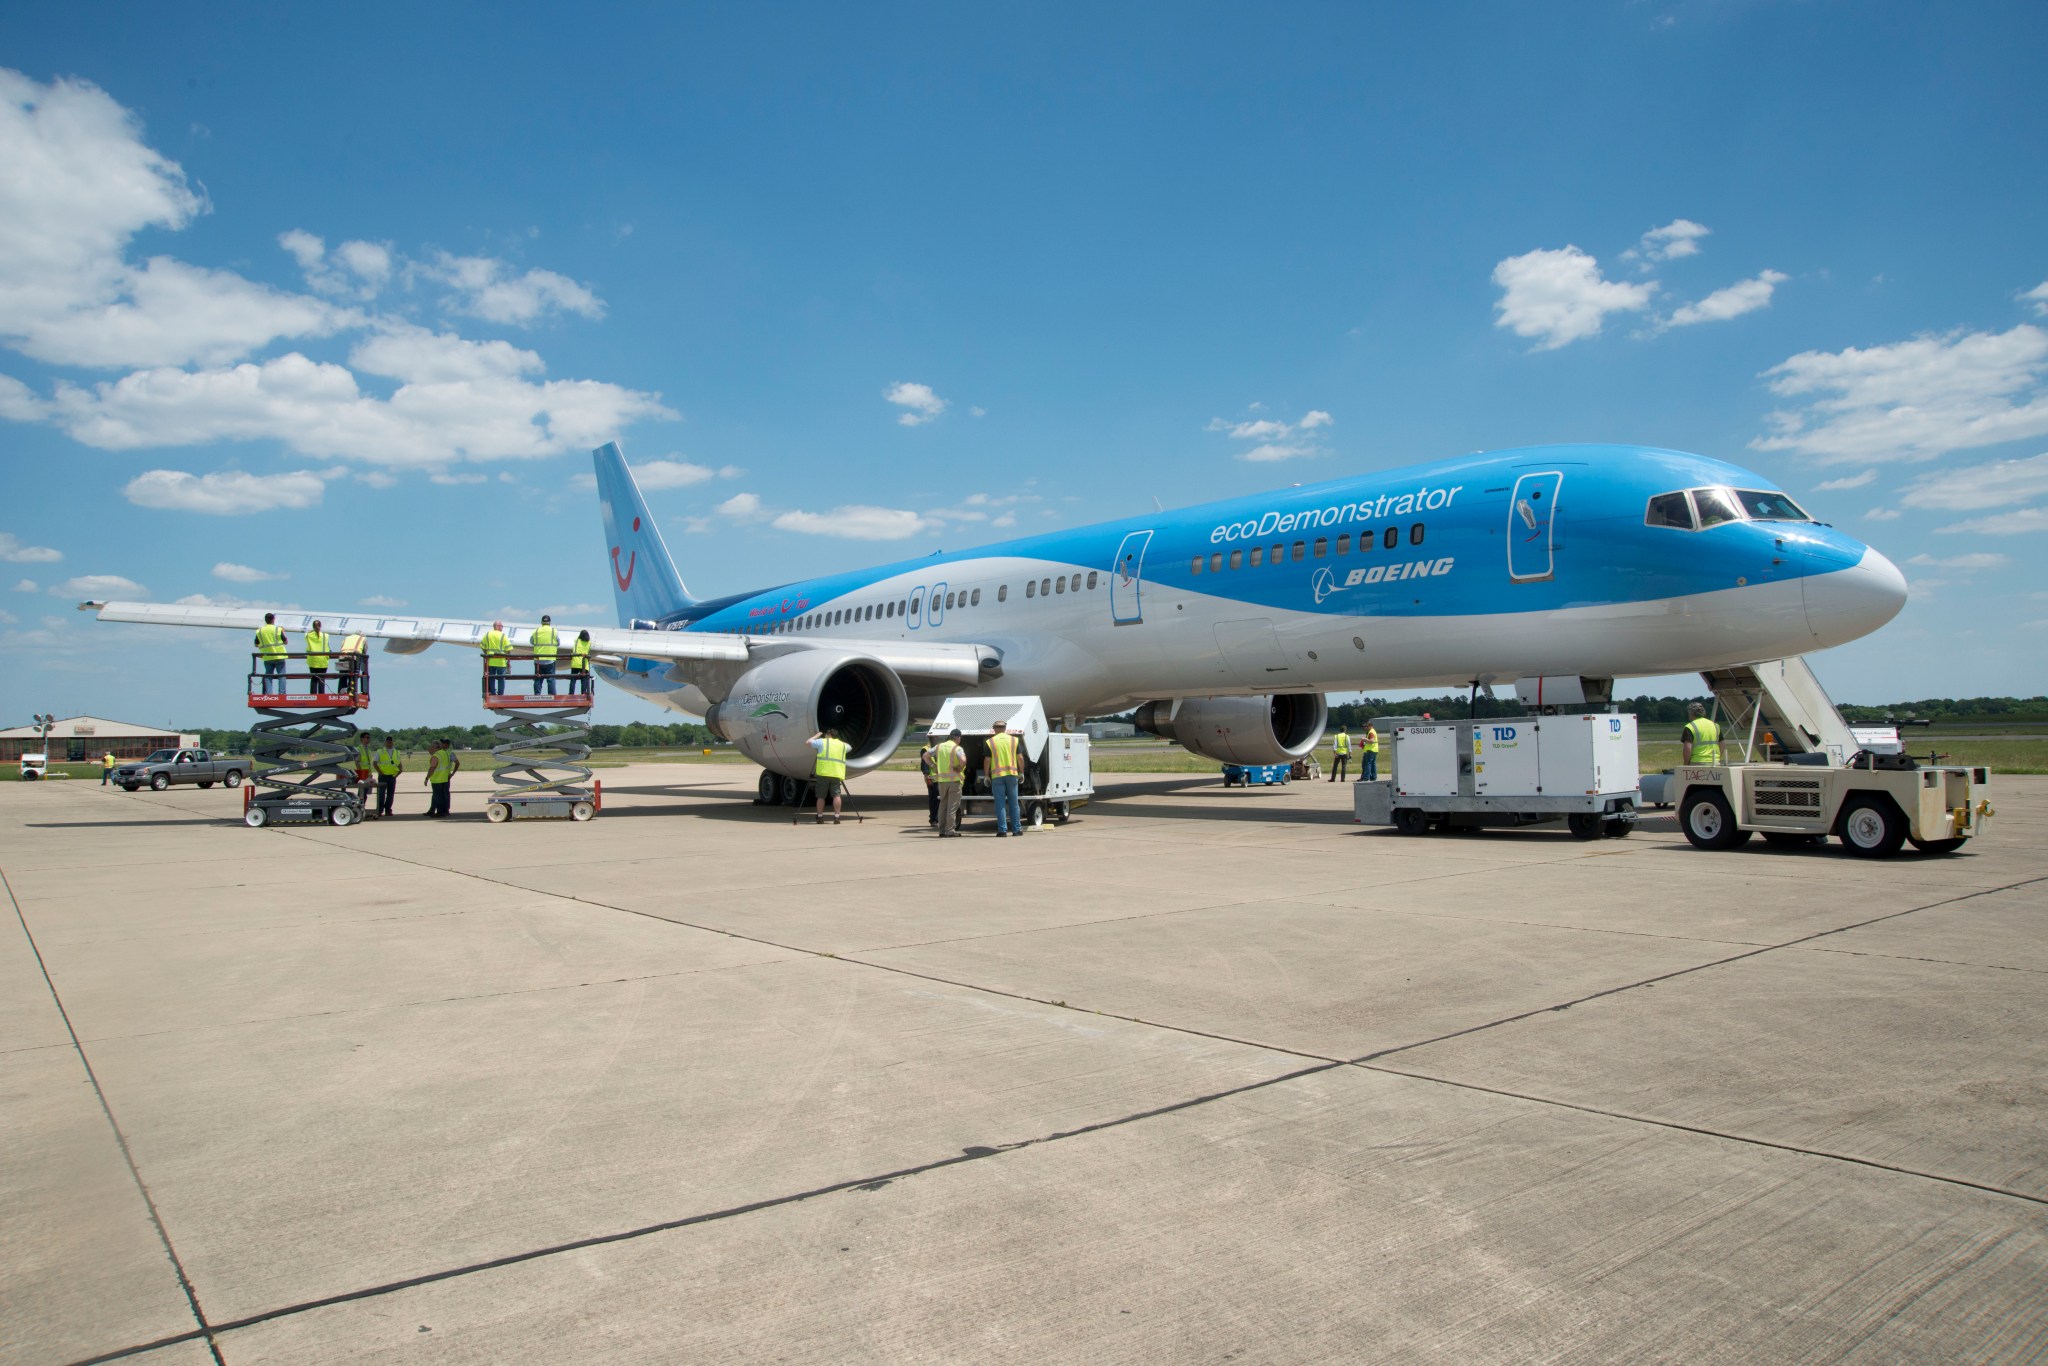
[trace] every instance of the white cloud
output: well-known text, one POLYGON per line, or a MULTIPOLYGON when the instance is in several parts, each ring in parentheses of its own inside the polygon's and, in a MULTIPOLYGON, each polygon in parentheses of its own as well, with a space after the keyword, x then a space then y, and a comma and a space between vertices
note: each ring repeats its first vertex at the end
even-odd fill
POLYGON ((971 417, 979 418, 987 416, 987 410, 979 406, 971 406, 969 410, 971 417))
POLYGON ((9 625, 15 625, 19 623, 19 618, 7 611, 0 610, 0 624, 9 625))
POLYGON ((1776 270, 1765 270, 1755 277, 1717 290, 1696 303, 1682 305, 1674 311, 1666 322, 1666 326, 1675 327, 1732 319, 1769 306, 1776 286, 1789 278, 1776 270))
POLYGON ((1645 233, 1634 248, 1624 254, 1625 259, 1642 259, 1647 262, 1659 262, 1689 257, 1700 253, 1699 239, 1711 234, 1710 229, 1695 222, 1681 218, 1645 233))
POLYGON ((2010 557, 2000 553, 1978 552, 1943 558, 1924 554, 1915 555, 1906 562, 1911 565, 1949 570, 1964 573, 2003 568, 2011 563, 2010 557))
POLYGON ((1904 506, 1955 511, 1967 511, 2031 501, 2048 493, 2048 453, 2037 456, 1933 473, 1915 480, 1904 489, 1899 500, 1904 506))
POLYGON ((230 582, 251 583, 280 580, 291 577, 288 573, 271 572, 249 566, 231 562, 218 562, 212 569, 213 576, 230 582))
POLYGON ((54 596, 102 600, 120 596, 131 598, 148 595, 146 587, 125 577, 116 575, 83 575, 52 586, 48 591, 54 596))
POLYGON ((1497 262, 1491 279, 1504 291, 1496 306, 1496 325, 1537 341, 1536 350, 1554 349, 1600 333, 1605 316, 1614 312, 1639 311, 1647 307, 1657 285, 1615 282, 1603 279, 1596 259, 1572 245, 1560 250, 1541 249, 1497 262))
POLYGON ((1750 442, 1755 450, 1791 450, 1825 463, 1930 459, 1948 452, 2048 434, 2048 392, 2042 389, 2042 373, 2048 366, 2048 331, 2024 323, 2003 333, 1947 333, 1864 349, 1800 353, 1764 373, 1773 392, 1788 398, 1807 398, 1805 408, 1775 411, 1769 419, 1773 434, 1750 442))
POLYGON ((940 416, 949 406, 948 401, 941 398, 928 385, 914 382, 894 382, 882 392, 886 402, 906 408, 897 418, 899 425, 912 426, 923 425, 940 416))
POLYGON ((635 478, 642 490, 660 490, 687 487, 713 479, 717 472, 708 467, 684 460, 659 459, 642 462, 632 467, 635 478))
POLYGON ((758 496, 750 492, 742 492, 733 495, 719 504, 715 510, 718 514, 740 520, 747 520, 759 517, 762 513, 762 502, 758 496))
POLYGON ((858 505, 844 505, 822 514, 794 510, 777 515, 771 524, 776 528, 785 531, 869 541, 891 541, 907 539, 928 529, 933 525, 913 511, 858 505))
POLYGON ((1852 489, 1865 486, 1873 482, 1877 476, 1876 469, 1867 469, 1855 475, 1846 476, 1821 482, 1813 487, 1818 491, 1832 491, 1852 489))
POLYGON ((201 476, 181 471, 158 469, 145 472, 130 481, 123 491, 130 502, 139 506, 222 515, 245 515, 281 508, 303 509, 319 504, 324 493, 324 483, 316 473, 304 470, 273 475, 257 475, 239 471, 224 471, 201 476))
POLYGON ((1334 420, 1331 414, 1322 410, 1311 410, 1300 421, 1297 425, 1297 431, 1312 431, 1332 424, 1334 420))
POLYGON ((32 593, 40 591, 40 587, 36 581, 24 577, 14 585, 13 591, 32 593))
POLYGON ((1269 463, 1322 454, 1315 446, 1296 443, 1263 443, 1253 448, 1238 453, 1236 458, 1243 461, 1257 463, 1269 463))
MULTIPOLYGON (((1237 421, 1217 417, 1210 420, 1204 430, 1227 433, 1232 439, 1259 442, 1256 446, 1237 453, 1234 458, 1247 462, 1266 463, 1329 454, 1327 450, 1316 444, 1316 439, 1305 435, 1333 425, 1334 419, 1328 411, 1312 409, 1295 423, 1266 417, 1237 421)), ((1262 409, 1264 404, 1252 404, 1253 411, 1262 409)))
POLYGON ((1883 507, 1874 507, 1864 514, 1864 520, 1882 522, 1897 520, 1904 515, 1896 509, 1883 507))
POLYGON ((594 319, 604 316, 604 304, 589 288, 555 272, 535 268, 515 276, 504 261, 478 256, 459 257, 440 251, 431 262, 416 266, 417 273, 448 286, 456 293, 456 310, 497 323, 529 324, 554 311, 567 312, 594 319))
POLYGON ((384 595, 372 595, 359 601, 359 606, 367 608, 388 609, 399 609, 407 606, 407 601, 384 595))
POLYGON ((504 380, 546 369, 539 355, 501 340, 471 341, 452 333, 438 333, 405 324, 392 324, 379 334, 356 345, 348 361, 357 370, 422 385, 504 380))
POLYGON ((442 471, 430 474, 430 482, 442 486, 472 486, 489 482, 489 477, 482 473, 453 473, 442 471))
POLYGON ((26 544, 10 533, 0 532, 0 561, 16 563, 47 563, 61 561, 63 557, 61 552, 53 548, 26 544))
POLYGON ((1938 528, 1938 532, 1946 534, 2015 535, 2048 530, 2048 508, 2025 508, 1938 528))
POLYGON ((1015 527, 1018 523, 1015 513, 1004 513, 991 521, 990 526, 996 528, 1008 528, 1015 527))
POLYGON ((729 464, 720 467, 717 473, 719 478, 728 480, 742 477, 745 473, 744 468, 729 464))
POLYGON ((2018 298, 2031 304, 2035 312, 2040 315, 2048 316, 2048 281, 2043 283, 2021 294, 2018 298))

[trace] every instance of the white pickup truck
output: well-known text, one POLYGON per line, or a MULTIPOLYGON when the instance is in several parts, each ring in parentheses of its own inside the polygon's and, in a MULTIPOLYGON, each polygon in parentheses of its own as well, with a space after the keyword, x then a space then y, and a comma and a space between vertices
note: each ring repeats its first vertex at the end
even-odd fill
POLYGON ((194 785, 208 789, 218 781, 231 788, 238 787, 252 770, 251 760, 244 758, 216 758, 206 749, 161 749, 142 760, 116 766, 112 780, 131 793, 146 785, 159 792, 173 785, 194 785))

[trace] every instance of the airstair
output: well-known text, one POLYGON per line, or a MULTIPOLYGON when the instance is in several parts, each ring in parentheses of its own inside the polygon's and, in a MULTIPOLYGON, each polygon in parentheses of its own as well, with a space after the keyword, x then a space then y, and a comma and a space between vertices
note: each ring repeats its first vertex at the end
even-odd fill
POLYGON ((1826 754, 1830 766, 1841 766, 1860 749, 1851 730, 1802 656, 1704 671, 1701 675, 1717 702, 1721 717, 1724 754, 1730 745, 1741 744, 1745 758, 1763 757, 1766 746, 1773 754, 1800 753, 1826 754))
POLYGON ((368 654, 327 654, 328 669, 316 673, 307 668, 305 652, 284 655, 285 671, 267 673, 261 652, 252 654, 247 683, 247 704, 265 718, 250 727, 253 774, 244 792, 244 821, 254 829, 274 823, 327 823, 346 827, 363 819, 367 796, 357 773, 357 726, 349 719, 370 704, 368 654))
MULTIPOLYGON (((544 674, 531 666, 528 671, 495 675, 485 672, 482 701, 484 708, 503 718, 494 725, 493 778, 499 789, 486 798, 485 815, 496 824, 516 818, 591 820, 602 808, 601 785, 582 762, 588 758, 589 712, 595 698, 577 687, 587 685, 588 676, 544 674), (567 687, 564 694, 539 693, 541 684, 567 687), (531 694, 510 691, 521 683, 534 686, 531 694)), ((519 661, 532 666, 530 655, 519 661)))

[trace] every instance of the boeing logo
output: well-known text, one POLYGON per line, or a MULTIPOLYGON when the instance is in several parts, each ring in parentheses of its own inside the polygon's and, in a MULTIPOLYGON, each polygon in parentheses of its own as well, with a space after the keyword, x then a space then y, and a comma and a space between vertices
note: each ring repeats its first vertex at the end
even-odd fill
MULTIPOLYGON (((1348 588, 1377 583, 1390 583, 1407 579, 1448 574, 1454 568, 1455 558, 1447 556, 1433 560, 1411 561, 1352 570, 1346 577, 1343 586, 1348 588)), ((1319 583, 1317 600, 1319 603, 1326 594, 1321 592, 1319 583)), ((1330 573, 1325 569, 1322 574, 1330 573)))

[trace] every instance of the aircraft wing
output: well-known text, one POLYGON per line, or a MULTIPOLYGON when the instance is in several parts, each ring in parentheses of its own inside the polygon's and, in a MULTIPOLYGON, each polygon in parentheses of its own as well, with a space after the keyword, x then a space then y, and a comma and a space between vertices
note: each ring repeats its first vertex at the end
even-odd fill
MULTIPOLYGON (((1000 653, 990 646, 948 642, 866 641, 846 638, 651 630, 566 624, 561 627, 563 655, 577 630, 589 629, 594 654, 607 663, 631 659, 672 661, 680 681, 703 669, 708 675, 727 676, 750 661, 807 649, 849 651, 874 656, 912 684, 967 685, 1000 676, 1000 653)), ((109 601, 80 603, 81 611, 95 611, 100 621, 256 631, 267 610, 274 610, 279 627, 299 635, 317 618, 331 639, 356 634, 384 642, 387 653, 416 654, 438 643, 477 648, 491 622, 427 617, 407 614, 293 610, 109 601)), ((538 623, 507 623, 504 631, 515 648, 526 648, 538 623)))

